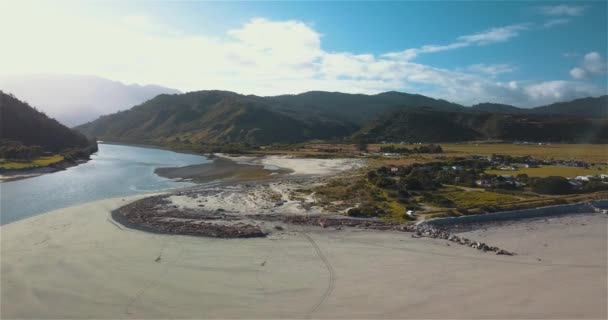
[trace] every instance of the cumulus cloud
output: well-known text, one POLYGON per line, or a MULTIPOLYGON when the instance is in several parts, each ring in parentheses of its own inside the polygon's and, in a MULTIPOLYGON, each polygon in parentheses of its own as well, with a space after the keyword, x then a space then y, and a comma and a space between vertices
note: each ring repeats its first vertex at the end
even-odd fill
POLYGON ((597 52, 591 52, 586 54, 583 58, 583 67, 588 71, 592 73, 601 73, 606 72, 606 60, 597 52))
POLYGON ((570 75, 575 79, 581 80, 589 78, 593 75, 604 74, 607 70, 607 64, 605 59, 597 52, 589 52, 583 56, 582 62, 580 67, 576 67, 570 70, 570 75))
POLYGON ((587 73, 584 69, 577 67, 574 68, 570 70, 570 75, 575 79, 580 80, 585 79, 588 77, 587 73))
POLYGON ((568 100, 574 97, 587 95, 597 89, 592 84, 576 81, 567 81, 558 80, 554 81, 546 81, 530 85, 525 88, 525 93, 534 101, 542 101, 546 103, 553 101, 568 100))
POLYGON ((540 13, 547 16, 582 16, 586 10, 586 6, 576 5, 556 5, 554 6, 543 6, 539 8, 540 13))
MULTIPOLYGON (((212 36, 180 32, 156 22, 155 18, 137 15, 124 17, 118 21, 101 21, 74 14, 49 13, 35 6, 26 8, 20 13, 11 7, 13 14, 0 18, 0 38, 4 47, 20 50, 5 50, 0 61, 0 74, 56 73, 91 74, 131 83, 156 83, 182 90, 224 89, 248 94, 271 95, 319 90, 359 93, 375 93, 391 90, 414 92, 466 104, 490 101, 528 106, 586 95, 602 93, 601 88, 564 81, 557 84, 520 81, 501 82, 493 79, 497 75, 512 71, 512 67, 505 64, 476 64, 469 69, 451 70, 413 62, 415 55, 508 41, 530 27, 524 24, 501 27, 459 37, 452 43, 444 45, 428 45, 395 53, 373 54, 362 52, 333 52, 322 49, 322 34, 310 25, 297 20, 277 21, 260 18, 251 19, 240 26, 212 36), (16 33, 15 26, 21 26, 16 33)), ((595 68, 596 59, 593 55, 588 59, 590 68, 595 68)))

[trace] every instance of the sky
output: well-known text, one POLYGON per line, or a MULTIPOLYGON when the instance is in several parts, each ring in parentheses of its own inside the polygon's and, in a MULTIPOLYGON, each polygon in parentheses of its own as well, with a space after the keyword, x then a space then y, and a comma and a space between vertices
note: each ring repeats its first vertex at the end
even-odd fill
POLYGON ((530 107, 582 97, 607 94, 608 2, 485 1, 373 2, 252 2, 74 1, 20 1, 2 0, 0 4, 0 76, 31 74, 80 74, 93 75, 127 83, 155 84, 186 91, 218 89, 260 95, 294 94, 314 90, 372 94, 391 90, 421 94, 469 105, 487 101, 530 107))

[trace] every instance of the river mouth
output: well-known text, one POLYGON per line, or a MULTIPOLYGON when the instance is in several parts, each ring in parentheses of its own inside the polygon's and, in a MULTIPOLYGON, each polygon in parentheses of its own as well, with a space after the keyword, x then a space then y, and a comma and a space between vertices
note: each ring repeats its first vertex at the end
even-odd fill
POLYGON ((60 171, 26 179, 1 183, 0 188, 0 221, 2 225, 61 208, 92 201, 116 197, 163 191, 193 186, 197 184, 192 182, 164 177, 155 174, 155 169, 165 167, 179 167, 206 164, 212 162, 204 156, 174 152, 167 150, 135 146, 100 143, 98 152, 91 156, 91 160, 86 163, 60 171))

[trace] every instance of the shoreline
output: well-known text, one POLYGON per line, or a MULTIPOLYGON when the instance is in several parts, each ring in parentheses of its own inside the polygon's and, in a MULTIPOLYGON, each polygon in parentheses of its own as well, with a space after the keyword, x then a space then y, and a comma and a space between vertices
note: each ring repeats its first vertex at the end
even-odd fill
POLYGON ((57 163, 48 166, 42 167, 38 167, 23 169, 16 169, 12 170, 0 171, 0 184, 2 183, 21 180, 31 178, 37 177, 43 175, 57 172, 86 163, 91 160, 90 158, 88 159, 82 159, 75 161, 71 161, 63 160, 57 163))
POLYGON ((403 232, 346 229, 336 232, 322 228, 303 228, 290 225, 268 238, 227 239, 154 234, 125 228, 112 222, 111 211, 150 195, 140 195, 102 200, 57 210, 2 226, 2 267, 1 316, 5 318, 286 318, 606 318, 606 215, 596 214, 532 222, 458 235, 482 239, 520 253, 511 257, 488 255, 438 239, 414 239, 403 232))

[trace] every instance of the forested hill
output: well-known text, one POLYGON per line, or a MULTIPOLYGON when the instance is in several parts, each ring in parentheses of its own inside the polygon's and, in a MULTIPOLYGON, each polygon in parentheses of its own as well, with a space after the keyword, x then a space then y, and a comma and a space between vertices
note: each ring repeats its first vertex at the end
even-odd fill
POLYGON ((70 149, 76 149, 89 147, 90 143, 86 136, 61 124, 57 121, 49 117, 11 95, 0 91, 0 143, 3 145, 9 144, 13 145, 18 144, 26 146, 39 146, 41 150, 56 153, 70 149))
POLYGON ((277 142, 287 143, 348 136, 358 128, 354 124, 311 112, 293 112, 293 110, 285 110, 269 102, 267 98, 252 96, 246 96, 224 91, 201 91, 171 95, 161 95, 129 110, 102 117, 92 122, 77 127, 75 128, 89 136, 96 136, 107 140, 129 142, 164 143, 180 142, 196 144, 217 144, 236 143, 265 144, 277 142))
POLYGON ((511 141, 556 142, 579 143, 608 143, 608 118, 590 118, 559 115, 525 114, 511 114, 469 111, 463 112, 455 112, 435 110, 424 108, 410 108, 390 112, 369 123, 353 136, 353 139, 369 142, 389 141, 396 142, 452 142, 493 139, 511 141))
POLYGON ((269 105, 275 108, 299 113, 308 112, 321 113, 345 121, 361 124, 378 115, 393 108, 403 106, 424 106, 431 107, 438 110, 448 110, 455 111, 467 109, 464 106, 444 100, 431 98, 423 95, 405 93, 393 91, 372 95, 317 91, 311 91, 300 94, 275 96, 266 98, 270 103, 269 105))
POLYGON ((607 119, 602 113, 607 97, 587 98, 530 109, 525 109, 507 105, 487 103, 469 107, 446 101, 413 94, 390 92, 373 95, 315 91, 294 95, 267 97, 244 95, 226 91, 200 91, 183 94, 163 94, 128 110, 105 116, 75 128, 88 136, 113 141, 161 144, 181 143, 190 144, 224 144, 235 143, 260 144, 301 142, 316 139, 332 139, 353 140, 353 133, 358 140, 365 132, 372 139, 431 141, 457 141, 489 138, 538 141, 598 141, 603 139, 604 121, 590 119, 597 118, 607 119))

